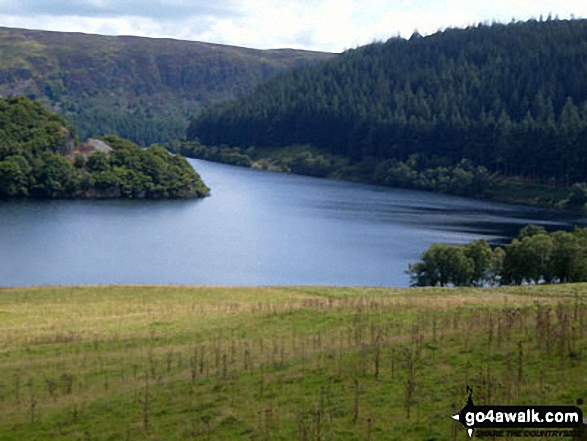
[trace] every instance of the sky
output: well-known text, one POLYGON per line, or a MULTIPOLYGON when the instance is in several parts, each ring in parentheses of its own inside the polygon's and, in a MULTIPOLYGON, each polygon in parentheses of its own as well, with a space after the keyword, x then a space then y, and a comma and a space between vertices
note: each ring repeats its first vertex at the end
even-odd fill
POLYGON ((587 18, 587 0, 323 0, 289 0, 285 2, 272 0, 0 0, 0 26, 71 32, 82 32, 109 35, 131 35, 201 41, 264 49, 275 48, 291 48, 338 52, 375 41, 383 41, 398 35, 408 38, 415 30, 424 36, 449 27, 462 27, 495 21, 505 23, 512 21, 551 16, 561 18, 587 18))

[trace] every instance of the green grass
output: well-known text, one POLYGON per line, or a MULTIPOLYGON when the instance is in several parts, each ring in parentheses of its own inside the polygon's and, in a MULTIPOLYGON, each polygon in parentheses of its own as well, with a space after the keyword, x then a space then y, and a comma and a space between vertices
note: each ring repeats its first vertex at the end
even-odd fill
POLYGON ((587 284, 486 289, 415 289, 296 287, 222 288, 165 286, 125 287, 61 287, 0 290, 0 440, 181 440, 186 439, 319 440, 466 440, 466 432, 449 417, 466 403, 466 385, 474 387, 476 404, 549 404, 574 405, 578 397, 587 398, 587 385, 584 381, 587 351, 587 284))

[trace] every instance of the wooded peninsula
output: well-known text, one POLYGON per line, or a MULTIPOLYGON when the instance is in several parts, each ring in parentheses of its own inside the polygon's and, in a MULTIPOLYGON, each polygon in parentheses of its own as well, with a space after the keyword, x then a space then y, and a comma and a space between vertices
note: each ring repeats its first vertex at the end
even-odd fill
POLYGON ((188 162, 179 155, 171 155, 162 146, 153 146, 144 150, 129 141, 113 136, 80 144, 76 142, 74 128, 59 116, 46 110, 42 105, 23 97, 0 99, 0 194, 0 198, 151 198, 155 199, 203 197, 209 194, 209 190, 188 162))

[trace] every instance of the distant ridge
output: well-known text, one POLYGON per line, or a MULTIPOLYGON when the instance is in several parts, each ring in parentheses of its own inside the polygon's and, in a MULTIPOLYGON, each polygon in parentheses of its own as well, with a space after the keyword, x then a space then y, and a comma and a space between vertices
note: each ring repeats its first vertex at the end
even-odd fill
POLYGON ((213 103, 229 101, 252 90, 260 83, 282 70, 310 65, 335 54, 290 49, 261 50, 194 41, 128 36, 107 36, 79 33, 54 32, 0 27, 0 96, 26 95, 39 101, 68 119, 76 126, 81 137, 114 133, 144 145, 184 137, 188 119, 213 103))

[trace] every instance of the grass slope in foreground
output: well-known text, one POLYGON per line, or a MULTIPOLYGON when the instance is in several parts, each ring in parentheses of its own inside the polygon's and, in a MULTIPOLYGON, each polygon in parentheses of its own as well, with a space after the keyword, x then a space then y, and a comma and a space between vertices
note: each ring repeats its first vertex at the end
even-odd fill
POLYGON ((465 440, 468 435, 449 416, 464 405, 466 384, 474 387, 476 404, 549 404, 574 405, 578 397, 587 397, 584 379, 587 351, 587 284, 486 289, 399 289, 302 287, 262 288, 118 287, 81 287, 6 289, 0 290, 0 440, 82 439, 105 440, 255 439, 292 440, 388 439, 393 440, 465 440))

